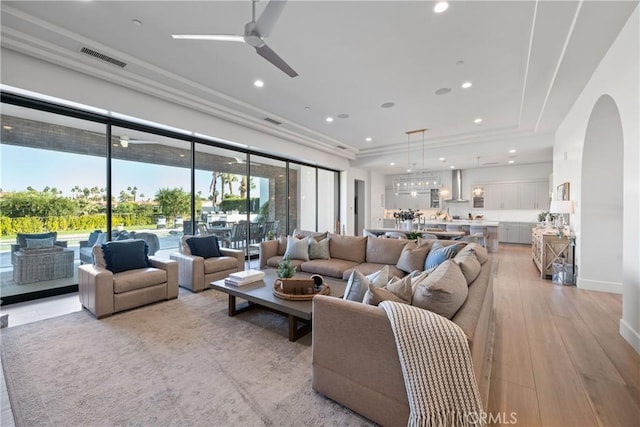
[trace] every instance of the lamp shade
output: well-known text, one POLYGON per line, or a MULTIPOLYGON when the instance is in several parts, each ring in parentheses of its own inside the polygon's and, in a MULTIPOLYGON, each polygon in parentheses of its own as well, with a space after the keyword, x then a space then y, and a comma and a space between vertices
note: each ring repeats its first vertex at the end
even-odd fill
POLYGON ((563 200, 557 200, 555 201, 551 201, 550 208, 550 213, 565 214, 574 214, 574 205, 573 201, 563 200))

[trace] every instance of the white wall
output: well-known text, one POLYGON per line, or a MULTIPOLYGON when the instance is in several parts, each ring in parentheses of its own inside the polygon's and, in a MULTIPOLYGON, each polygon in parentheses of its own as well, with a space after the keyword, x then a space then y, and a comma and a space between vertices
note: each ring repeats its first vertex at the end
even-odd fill
POLYGON ((210 136, 228 141, 244 144, 261 151, 340 170, 348 168, 350 163, 347 159, 288 140, 222 119, 213 116, 205 102, 199 103, 184 99, 172 97, 167 93, 166 98, 151 96, 135 90, 22 54, 2 47, 0 51, 1 63, 1 75, 3 84, 107 110, 210 136))
MULTIPOLYGON (((355 189, 355 180, 362 180, 365 184, 365 198, 364 202, 365 210, 365 223, 363 228, 369 227, 371 215, 371 204, 370 195, 371 181, 369 177, 370 173, 364 170, 353 168, 341 172, 341 212, 340 216, 341 228, 345 230, 345 234, 350 235, 356 235, 354 220, 355 204, 354 205, 355 189)), ((360 229, 360 234, 363 232, 360 229)))
MULTIPOLYGON (((620 334, 640 353, 640 210, 639 206, 640 192, 640 152, 639 148, 640 134, 639 122, 640 112, 640 41, 640 13, 637 6, 636 9, 566 117, 556 132, 554 150, 554 186, 567 181, 572 184, 571 193, 576 205, 576 213, 574 223, 577 237, 576 258, 580 267, 581 243, 580 237, 581 227, 581 193, 590 189, 581 187, 580 178, 582 174, 582 154, 586 130, 591 113, 596 102, 602 95, 610 95, 616 104, 621 118, 624 142, 624 154, 623 177, 624 181, 623 232, 622 236, 608 236, 598 243, 604 251, 608 250, 607 240, 623 238, 623 272, 622 276, 623 314, 620 324, 620 334)), ((607 174, 607 170, 600 169, 593 173, 607 174)))

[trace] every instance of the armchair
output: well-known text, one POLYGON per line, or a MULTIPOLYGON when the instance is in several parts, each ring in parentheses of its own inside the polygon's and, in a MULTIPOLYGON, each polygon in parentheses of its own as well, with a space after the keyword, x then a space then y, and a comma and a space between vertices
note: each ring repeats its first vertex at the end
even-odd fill
POLYGON ((106 317, 115 313, 159 301, 177 298, 178 294, 178 262, 147 256, 146 243, 142 240, 126 240, 124 241, 109 242, 104 245, 96 245, 92 246, 93 258, 93 263, 79 266, 78 271, 79 299, 82 305, 98 318, 106 317))
POLYGON ((79 257, 82 264, 90 264, 93 262, 92 247, 96 244, 102 244, 106 239, 107 235, 100 230, 96 230, 90 233, 88 240, 83 240, 79 242, 79 257))
POLYGON ((188 289, 193 292, 199 292, 209 288, 210 282, 226 278, 229 274, 244 270, 244 251, 228 248, 218 247, 219 252, 222 256, 206 257, 192 254, 191 248, 187 241, 191 239, 215 239, 215 245, 218 246, 216 236, 210 236, 198 237, 190 235, 184 235, 181 240, 181 244, 179 247, 180 252, 173 253, 170 258, 178 262, 179 270, 179 286, 188 289))

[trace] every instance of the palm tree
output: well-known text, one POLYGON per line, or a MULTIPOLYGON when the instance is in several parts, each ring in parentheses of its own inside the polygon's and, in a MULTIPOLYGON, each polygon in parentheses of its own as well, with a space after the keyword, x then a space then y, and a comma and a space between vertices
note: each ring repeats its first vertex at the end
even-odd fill
POLYGON ((137 190, 138 190, 136 186, 132 187, 128 187, 127 190, 128 191, 131 193, 133 200, 134 203, 136 200, 136 196, 137 190))
POLYGON ((218 178, 218 172, 214 171, 212 171, 212 177, 209 189, 210 194, 211 192, 211 197, 208 199, 212 200, 214 206, 217 205, 217 197, 218 193, 216 189, 217 182, 218 178))
POLYGON ((237 175, 233 175, 228 173, 223 175, 224 179, 224 181, 228 184, 229 194, 229 195, 233 195, 232 183, 234 182, 238 182, 238 178, 237 175))

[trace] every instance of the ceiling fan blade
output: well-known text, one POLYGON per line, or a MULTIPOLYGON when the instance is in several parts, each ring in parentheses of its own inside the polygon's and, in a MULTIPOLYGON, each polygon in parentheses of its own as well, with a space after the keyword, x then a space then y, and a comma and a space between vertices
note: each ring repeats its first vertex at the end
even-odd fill
POLYGON ((266 44, 262 44, 264 45, 255 48, 258 54, 264 58, 285 73, 291 77, 295 77, 299 74, 294 70, 279 56, 270 48, 266 44))
POLYGON ((245 42, 244 36, 240 35, 209 34, 172 34, 172 39, 198 40, 217 41, 245 42))
POLYGON ((255 29, 262 38, 268 37, 276 23, 287 2, 286 0, 271 0, 266 6, 256 23, 255 29))

